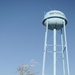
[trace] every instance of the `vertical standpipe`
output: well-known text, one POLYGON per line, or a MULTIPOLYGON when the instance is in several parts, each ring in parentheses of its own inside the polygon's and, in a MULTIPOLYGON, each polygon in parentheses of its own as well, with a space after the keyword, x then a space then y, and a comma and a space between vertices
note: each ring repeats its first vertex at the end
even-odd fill
POLYGON ((53 63, 54 67, 53 74, 56 75, 56 29, 54 29, 54 59, 53 57, 54 61, 54 65, 53 63))

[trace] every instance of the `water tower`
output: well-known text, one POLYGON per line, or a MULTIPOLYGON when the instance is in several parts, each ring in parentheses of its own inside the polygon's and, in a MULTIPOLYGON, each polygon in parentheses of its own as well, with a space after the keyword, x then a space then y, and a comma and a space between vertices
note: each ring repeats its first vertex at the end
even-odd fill
POLYGON ((69 66, 68 51, 67 44, 66 29, 67 19, 64 14, 65 13, 63 13, 60 11, 56 10, 52 10, 52 11, 47 12, 44 17, 42 24, 43 22, 43 24, 46 28, 45 36, 44 47, 43 63, 42 71, 42 75, 58 75, 57 72, 60 71, 59 67, 58 69, 57 61, 59 61, 59 63, 60 63, 62 67, 61 66, 62 70, 61 68, 62 71, 61 71, 61 75, 70 75, 69 66), (52 60, 52 64, 53 62, 52 67, 52 72, 54 73, 50 74, 46 74, 45 72, 47 68, 48 70, 49 65, 48 65, 46 69, 46 62, 47 62, 50 64, 50 61, 49 63, 47 59, 47 61, 46 61, 48 52, 51 52, 52 53, 52 57, 54 58, 50 59, 49 60, 52 60), (53 36, 51 41, 54 42, 52 44, 48 44, 48 40, 50 40, 48 38, 49 34, 47 33, 52 32, 53 36), (61 60, 59 59, 57 59, 58 54, 62 55, 61 56, 61 60), (59 35, 59 39, 57 35, 57 33, 59 35), (58 45, 57 42, 58 42, 60 41, 60 42, 58 45), (53 50, 50 50, 51 49, 53 50))

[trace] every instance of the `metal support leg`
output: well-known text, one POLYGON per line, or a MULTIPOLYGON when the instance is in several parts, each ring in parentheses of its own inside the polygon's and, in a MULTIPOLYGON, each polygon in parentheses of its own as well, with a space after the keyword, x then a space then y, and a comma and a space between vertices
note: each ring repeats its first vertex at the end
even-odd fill
POLYGON ((43 62, 42 71, 42 75, 45 75, 45 65, 46 55, 47 49, 46 51, 47 44, 47 40, 48 28, 48 20, 46 26, 45 38, 44 49, 43 62))
POLYGON ((68 54, 67 42, 66 31, 65 22, 63 20, 64 24, 64 32, 65 44, 66 50, 66 54, 67 66, 68 75, 70 75, 69 67, 69 63, 68 54))
POLYGON ((62 29, 61 32, 61 39, 62 51, 62 55, 63 67, 63 75, 65 75, 65 66, 64 55, 64 49, 63 42, 63 38, 62 29))

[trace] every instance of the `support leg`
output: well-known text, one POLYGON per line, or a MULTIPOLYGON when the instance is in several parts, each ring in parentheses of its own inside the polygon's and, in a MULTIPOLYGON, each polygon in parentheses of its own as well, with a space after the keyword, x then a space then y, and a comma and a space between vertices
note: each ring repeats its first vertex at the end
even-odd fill
POLYGON ((43 62, 42 71, 42 75, 45 75, 45 65, 46 59, 46 55, 47 49, 46 51, 47 44, 47 40, 48 28, 48 20, 46 26, 45 38, 44 49, 43 62))

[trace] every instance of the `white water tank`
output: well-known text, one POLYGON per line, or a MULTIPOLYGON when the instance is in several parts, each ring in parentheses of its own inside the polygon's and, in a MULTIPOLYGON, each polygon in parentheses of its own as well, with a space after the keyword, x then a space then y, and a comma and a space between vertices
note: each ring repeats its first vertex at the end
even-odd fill
POLYGON ((47 12, 44 17, 43 22, 42 21, 43 25, 45 25, 46 27, 48 21, 48 29, 53 30, 54 29, 59 30, 63 28, 63 26, 64 22, 63 24, 64 21, 66 26, 67 22, 67 20, 64 14, 65 13, 63 13, 60 11, 56 10, 52 10, 52 11, 47 12))

